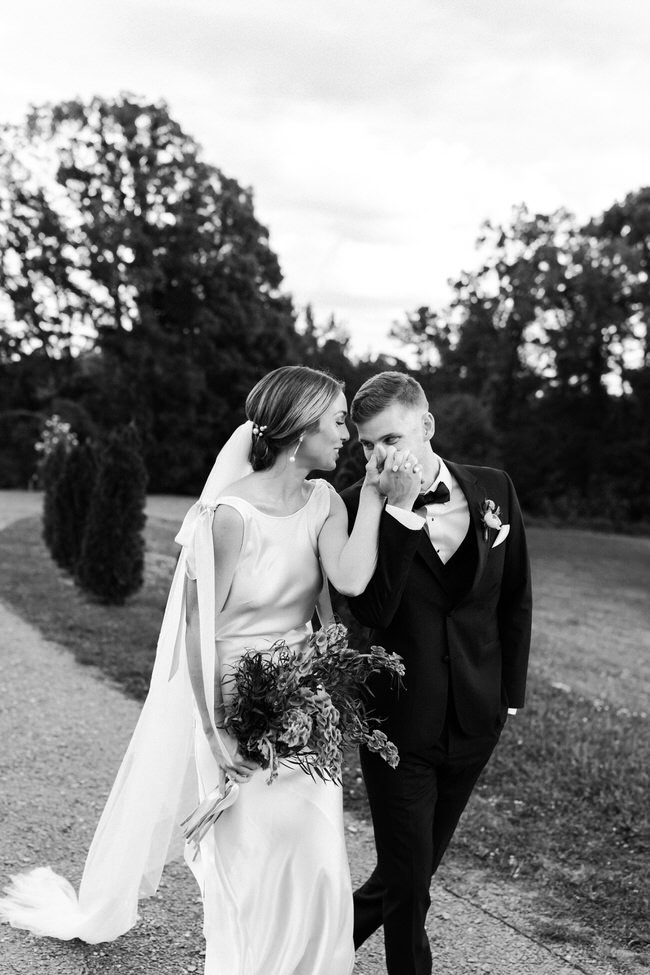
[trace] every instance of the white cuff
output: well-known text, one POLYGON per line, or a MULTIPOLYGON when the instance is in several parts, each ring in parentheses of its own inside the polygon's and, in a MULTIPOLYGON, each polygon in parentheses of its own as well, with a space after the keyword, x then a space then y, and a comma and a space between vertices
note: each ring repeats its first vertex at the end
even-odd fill
POLYGON ((508 708, 508 715, 516 715, 518 711, 518 709, 516 708, 508 708))
POLYGON ((421 530, 424 523, 423 518, 412 511, 408 511, 393 505, 387 504, 385 508, 386 512, 388 513, 403 525, 408 528, 414 530, 421 530))

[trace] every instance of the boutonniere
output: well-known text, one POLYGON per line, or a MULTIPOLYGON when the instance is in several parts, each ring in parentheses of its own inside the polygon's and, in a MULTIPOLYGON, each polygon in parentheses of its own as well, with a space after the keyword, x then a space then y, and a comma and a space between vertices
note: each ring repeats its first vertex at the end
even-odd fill
POLYGON ((485 542, 489 536, 489 530, 492 529, 499 531, 502 527, 502 523, 500 517, 500 507, 492 500, 487 498, 481 503, 480 510, 485 542))

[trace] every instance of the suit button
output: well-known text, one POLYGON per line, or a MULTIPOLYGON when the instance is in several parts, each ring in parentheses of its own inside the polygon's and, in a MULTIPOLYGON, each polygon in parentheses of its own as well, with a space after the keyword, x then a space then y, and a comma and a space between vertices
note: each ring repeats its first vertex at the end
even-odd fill
POLYGON ((444 661, 442 662, 448 663, 450 659, 449 656, 450 655, 444 655, 442 659, 444 661))

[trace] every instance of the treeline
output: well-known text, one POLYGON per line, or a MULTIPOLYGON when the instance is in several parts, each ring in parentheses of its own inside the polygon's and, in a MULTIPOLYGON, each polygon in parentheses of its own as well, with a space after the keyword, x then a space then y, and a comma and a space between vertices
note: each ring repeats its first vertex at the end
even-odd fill
MULTIPOLYGON (((409 369, 425 385, 438 421, 437 450, 453 459, 503 465, 513 474, 526 510, 533 514, 620 527, 645 523, 650 447, 650 367, 647 338, 650 225, 650 190, 639 191, 584 227, 564 211, 546 216, 516 210, 508 227, 486 227, 479 246, 478 269, 459 276, 447 309, 421 307, 393 329, 404 343, 405 361, 389 357, 352 361, 345 332, 332 321, 319 325, 308 310, 300 324, 264 227, 255 216, 252 192, 204 161, 196 142, 171 118, 166 106, 126 96, 114 100, 73 101, 34 109, 22 125, 0 129, 0 486, 25 487, 39 476, 36 450, 46 417, 58 413, 82 443, 102 443, 112 429, 137 427, 151 492, 195 493, 200 488, 217 449, 241 418, 245 394, 263 373, 281 364, 300 362, 327 369, 346 381, 350 397, 368 376, 384 368, 409 369)), ((358 476, 363 464, 351 445, 336 477, 340 484, 358 476)))
POLYGON ((454 281, 452 302, 442 312, 420 307, 395 333, 414 348, 423 382, 442 397, 467 396, 484 417, 486 443, 492 442, 497 457, 512 474, 527 511, 556 519, 619 528, 647 523, 650 479, 650 350, 647 337, 650 311, 650 188, 644 188, 582 226, 564 210, 546 216, 518 208, 508 226, 485 226, 479 245, 478 269, 454 281))

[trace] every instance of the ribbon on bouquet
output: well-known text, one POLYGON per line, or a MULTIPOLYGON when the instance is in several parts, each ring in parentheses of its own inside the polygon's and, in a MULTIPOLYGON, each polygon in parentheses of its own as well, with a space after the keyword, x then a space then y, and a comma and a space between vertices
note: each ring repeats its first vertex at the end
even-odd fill
POLYGON ((196 859, 200 849, 200 844, 206 834, 226 809, 233 805, 239 795, 239 785, 226 777, 224 786, 218 785, 208 794, 197 807, 180 825, 186 840, 195 845, 193 859, 196 859))

